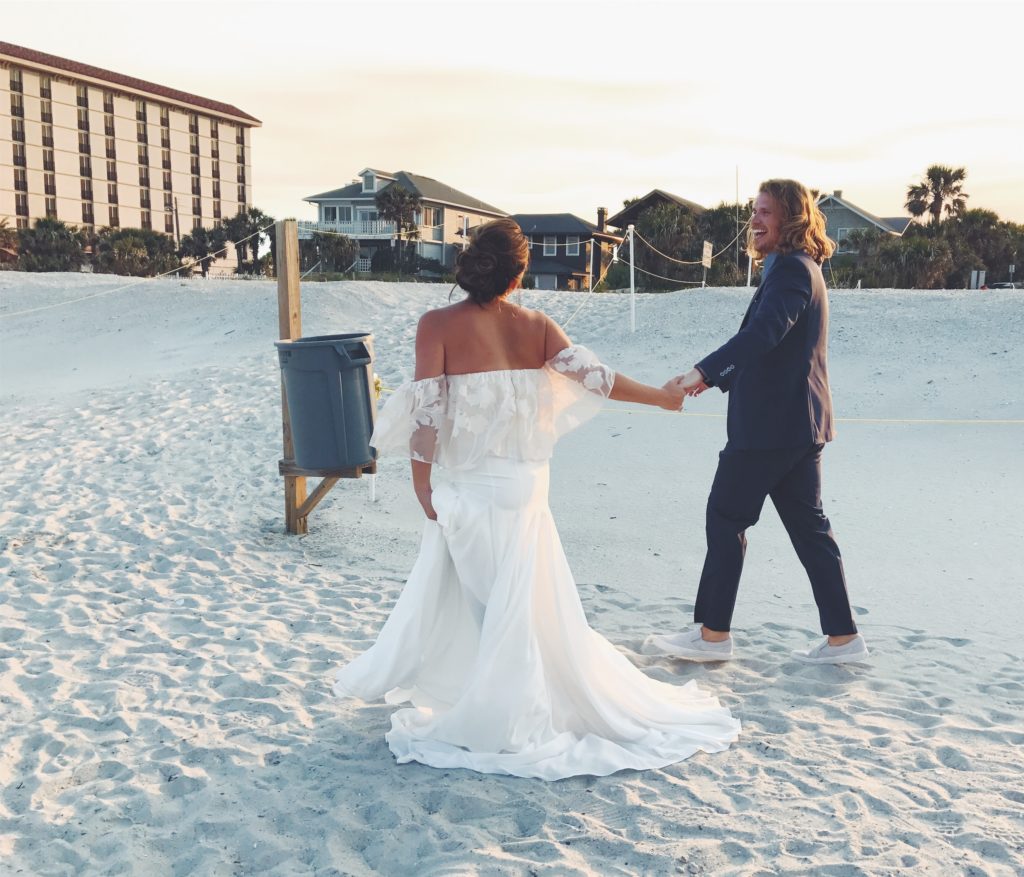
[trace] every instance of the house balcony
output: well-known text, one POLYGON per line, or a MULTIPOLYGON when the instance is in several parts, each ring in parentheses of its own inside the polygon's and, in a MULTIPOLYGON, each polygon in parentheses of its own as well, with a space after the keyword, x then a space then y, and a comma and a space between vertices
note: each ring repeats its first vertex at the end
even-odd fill
POLYGON ((396 229, 395 223, 383 220, 340 222, 327 222, 305 221, 300 220, 297 224, 298 228, 298 238, 303 239, 308 239, 316 232, 323 232, 340 233, 354 239, 364 240, 371 239, 390 239, 394 237, 396 229))

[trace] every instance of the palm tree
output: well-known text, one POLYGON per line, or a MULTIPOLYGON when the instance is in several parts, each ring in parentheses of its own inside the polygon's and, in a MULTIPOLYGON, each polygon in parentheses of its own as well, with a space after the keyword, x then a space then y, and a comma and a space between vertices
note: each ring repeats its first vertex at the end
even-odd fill
MULTIPOLYGON (((210 265, 217 258, 218 254, 222 255, 226 244, 223 228, 219 227, 209 230, 203 227, 197 227, 188 235, 183 236, 178 252, 179 257, 186 258, 198 261, 202 276, 207 278, 210 265)), ((194 263, 189 267, 194 267, 194 263)))
POLYGON ((407 241, 418 236, 418 228, 416 224, 416 213, 421 205, 421 197, 397 183, 392 183, 377 194, 375 198, 378 214, 386 220, 394 222, 396 227, 395 237, 398 273, 401 278, 403 235, 407 241))
POLYGON ((259 257, 258 252, 263 235, 260 231, 267 226, 274 223, 274 219, 258 208, 254 206, 248 208, 242 216, 244 216, 245 228, 245 237, 251 236, 248 243, 252 256, 252 273, 256 274, 258 270, 258 263, 259 257))
POLYGON ((968 195, 962 191, 966 175, 966 168, 954 168, 938 165, 928 167, 924 178, 920 183, 909 185, 907 192, 906 208, 915 217, 920 217, 927 213, 931 215, 931 224, 937 228, 944 211, 949 216, 959 216, 964 212, 968 195))
POLYGON ((241 212, 222 221, 220 226, 223 230, 226 240, 231 241, 235 249, 237 267, 236 271, 240 273, 245 260, 246 243, 237 243, 244 240, 248 233, 247 229, 248 225, 245 212, 241 212))
POLYGON ((7 218, 0 218, 0 248, 11 250, 16 250, 18 237, 16 229, 9 226, 7 218))

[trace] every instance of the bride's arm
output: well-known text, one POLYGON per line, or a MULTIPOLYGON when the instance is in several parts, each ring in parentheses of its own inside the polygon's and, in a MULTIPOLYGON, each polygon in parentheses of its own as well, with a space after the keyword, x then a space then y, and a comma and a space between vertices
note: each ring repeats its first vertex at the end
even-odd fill
MULTIPOLYGON (((682 409, 686 395, 672 380, 660 388, 641 383, 615 371, 614 383, 608 397, 614 400, 630 402, 660 407, 672 411, 678 411, 682 409)), ((545 340, 545 350, 546 360, 550 360, 563 350, 572 345, 570 340, 562 328, 553 320, 549 318, 546 325, 545 340)))
MULTIPOLYGON (((437 312, 428 312, 421 317, 418 325, 415 346, 415 380, 420 380, 444 374, 444 349, 437 312)), ((427 518, 431 520, 437 520, 436 513, 432 505, 432 492, 430 480, 432 463, 411 459, 413 485, 416 496, 422 507, 427 518)))

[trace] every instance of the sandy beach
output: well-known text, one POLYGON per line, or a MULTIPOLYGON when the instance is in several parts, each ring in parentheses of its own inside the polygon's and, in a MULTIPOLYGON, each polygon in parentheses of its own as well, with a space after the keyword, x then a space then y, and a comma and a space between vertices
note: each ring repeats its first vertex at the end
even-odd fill
MULTIPOLYGON (((396 764, 383 739, 392 707, 334 699, 330 672, 372 643, 416 555, 422 524, 405 459, 382 459, 372 504, 366 480, 341 482, 313 514, 303 538, 284 534, 275 283, 160 279, 79 301, 129 282, 121 277, 0 272, 0 875, 835 875, 1020 875, 1024 871, 1024 578, 1019 559, 1024 501, 1024 298, 1021 292, 842 290, 832 292, 831 371, 839 435, 825 453, 825 503, 842 550, 858 622, 873 653, 867 665, 805 667, 788 655, 819 636, 810 588, 772 508, 752 532, 735 621, 736 661, 696 666, 642 653, 647 635, 688 626, 704 551, 704 503, 725 434, 725 397, 707 392, 677 415, 615 403, 559 445, 552 463, 551 505, 591 623, 651 677, 680 683, 696 678, 740 718, 744 730, 733 748, 656 771, 544 782, 396 764)), ((637 332, 629 332, 629 296, 523 292, 522 303, 550 313, 611 366, 659 385, 729 338, 744 312, 750 289, 706 289, 637 297, 637 332)), ((447 303, 448 286, 346 282, 303 285, 303 334, 372 331, 379 376, 392 388, 412 374, 415 324, 422 311, 447 303)))

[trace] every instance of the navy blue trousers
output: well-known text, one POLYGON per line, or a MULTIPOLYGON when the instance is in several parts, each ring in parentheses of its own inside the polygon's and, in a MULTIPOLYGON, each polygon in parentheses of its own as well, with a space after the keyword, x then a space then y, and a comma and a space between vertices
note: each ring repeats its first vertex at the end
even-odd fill
POLYGON ((819 613, 821 628, 826 635, 856 634, 840 552, 821 502, 821 460, 823 444, 794 449, 764 450, 737 450, 727 445, 722 452, 707 504, 706 521, 707 552, 696 599, 694 620, 715 631, 730 631, 746 548, 746 530, 757 522, 766 498, 770 497, 809 578, 819 613))

